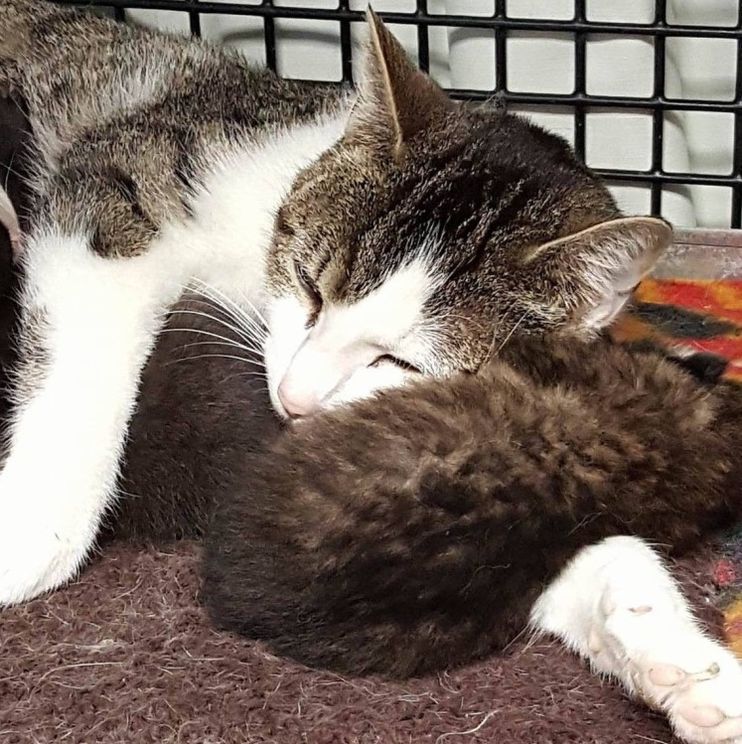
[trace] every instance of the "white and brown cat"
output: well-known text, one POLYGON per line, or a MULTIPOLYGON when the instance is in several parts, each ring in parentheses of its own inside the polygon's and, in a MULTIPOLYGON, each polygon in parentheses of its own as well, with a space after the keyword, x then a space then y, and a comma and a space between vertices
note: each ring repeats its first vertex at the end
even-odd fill
MULTIPOLYGON (((190 283, 200 282, 247 318, 251 313, 265 315, 268 388, 275 410, 298 422, 277 447, 317 446, 311 432, 325 432, 328 463, 339 464, 331 440, 341 436, 351 413, 387 412, 381 440, 395 442, 385 479, 407 462, 396 435, 458 395, 469 401, 465 416, 485 418, 498 432, 498 413, 550 382, 541 382, 533 351, 497 361, 537 341, 545 360, 578 348, 587 359, 601 359, 589 340, 622 309, 631 289, 650 269, 670 240, 670 230, 662 220, 621 216, 604 186, 574 158, 566 143, 521 120, 490 108, 453 102, 426 76, 412 66, 391 34, 370 14, 371 43, 359 95, 280 80, 221 49, 121 26, 33 0, 5 0, 0 6, 0 84, 22 90, 27 102, 37 166, 32 180, 34 215, 21 247, 25 274, 19 359, 15 369, 8 453, 0 473, 0 604, 19 602, 65 583, 88 559, 104 515, 117 502, 117 477, 142 370, 170 308, 190 283), (409 418, 394 418, 383 401, 415 399, 409 418), (397 386, 403 390, 335 412, 323 410, 397 386)), ((557 636, 667 714, 687 742, 742 741, 742 671, 730 653, 703 635, 655 553, 637 537, 615 536, 616 527, 595 533, 596 544, 559 553, 565 565, 542 575, 549 583, 538 598, 529 587, 532 624, 557 636)), ((686 422, 701 439, 711 435, 720 409, 705 388, 689 387, 695 417, 686 422)), ((601 441, 598 423, 605 411, 589 407, 621 405, 613 398, 585 397, 584 425, 601 441)), ((614 374, 633 391, 639 356, 616 361, 614 374)), ((732 497, 700 502, 700 526, 713 522, 732 497)), ((537 415, 523 433, 551 443, 560 431, 540 429, 537 415)), ((660 360, 650 378, 657 382, 677 367, 660 360)), ((254 462, 256 485, 266 481, 260 461, 254 462)), ((556 480, 547 492, 559 503, 563 495, 556 480)), ((573 440, 560 447, 568 468, 573 440)), ((597 490, 576 503, 593 508, 597 490)), ((299 500, 315 499, 313 489, 300 489, 299 500)), ((341 483, 343 472, 324 474, 341 483)))

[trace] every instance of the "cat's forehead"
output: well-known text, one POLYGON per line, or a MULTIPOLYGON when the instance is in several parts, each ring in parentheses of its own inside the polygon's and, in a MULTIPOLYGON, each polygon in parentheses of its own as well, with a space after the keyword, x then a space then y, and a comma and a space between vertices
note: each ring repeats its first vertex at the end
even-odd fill
POLYGON ((329 300, 320 320, 334 338, 349 341, 360 336, 380 347, 389 348, 410 340, 426 323, 426 305, 443 283, 444 278, 423 255, 417 255, 378 278, 364 290, 339 294, 329 300))
POLYGON ((420 219, 412 229, 405 232, 391 227, 379 230, 372 230, 352 241, 346 252, 336 255, 328 261, 328 279, 324 288, 328 297, 341 304, 352 304, 368 298, 391 298, 402 297, 406 294, 429 297, 443 282, 441 259, 443 251, 443 240, 437 226, 420 219))

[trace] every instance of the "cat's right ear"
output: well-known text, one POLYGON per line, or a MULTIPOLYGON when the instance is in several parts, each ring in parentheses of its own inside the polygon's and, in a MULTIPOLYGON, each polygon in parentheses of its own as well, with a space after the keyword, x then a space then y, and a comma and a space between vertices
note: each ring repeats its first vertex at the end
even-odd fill
POLYGON ((429 125, 432 120, 455 104, 433 80, 414 65, 401 45, 373 10, 369 7, 366 14, 370 37, 364 60, 362 79, 359 86, 357 100, 352 111, 346 133, 348 140, 388 153, 395 159, 401 158, 410 139, 429 125))
POLYGON ((672 240, 672 228, 664 220, 652 217, 625 217, 604 222, 563 238, 552 241, 531 251, 525 259, 527 290, 534 312, 539 312, 559 325, 565 322, 576 331, 589 334, 607 326, 612 322, 629 299, 633 289, 652 269, 672 240))

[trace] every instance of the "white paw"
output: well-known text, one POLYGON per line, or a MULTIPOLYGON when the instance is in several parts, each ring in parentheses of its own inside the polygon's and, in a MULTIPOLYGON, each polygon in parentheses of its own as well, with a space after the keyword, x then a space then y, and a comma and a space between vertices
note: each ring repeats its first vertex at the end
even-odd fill
POLYGON ((79 531, 71 528, 70 521, 64 513, 38 501, 24 491, 2 488, 8 482, 0 474, 0 607, 20 603, 64 584, 74 576, 82 562, 92 541, 82 539, 79 531))
MULTIPOLYGON (((75 575, 81 562, 81 557, 62 536, 49 529, 48 525, 37 524, 3 524, 0 528, 0 607, 19 603, 33 598, 65 583, 75 575)), ((0 511, 0 521, 5 516, 0 511)))
POLYGON ((678 738, 695 744, 742 744, 742 667, 734 655, 720 644, 707 637, 695 625, 684 610, 670 598, 631 589, 616 592, 615 588, 603 595, 589 642, 591 658, 596 668, 618 676, 630 690, 651 706, 665 712, 678 738))

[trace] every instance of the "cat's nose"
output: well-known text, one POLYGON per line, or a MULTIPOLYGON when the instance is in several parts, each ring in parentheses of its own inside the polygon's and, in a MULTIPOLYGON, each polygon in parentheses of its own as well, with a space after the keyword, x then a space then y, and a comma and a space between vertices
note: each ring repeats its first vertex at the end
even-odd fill
POLYGON ((289 417, 293 419, 305 417, 313 413, 321 407, 321 401, 306 390, 299 390, 291 385, 284 379, 280 384, 277 391, 279 400, 289 417))

